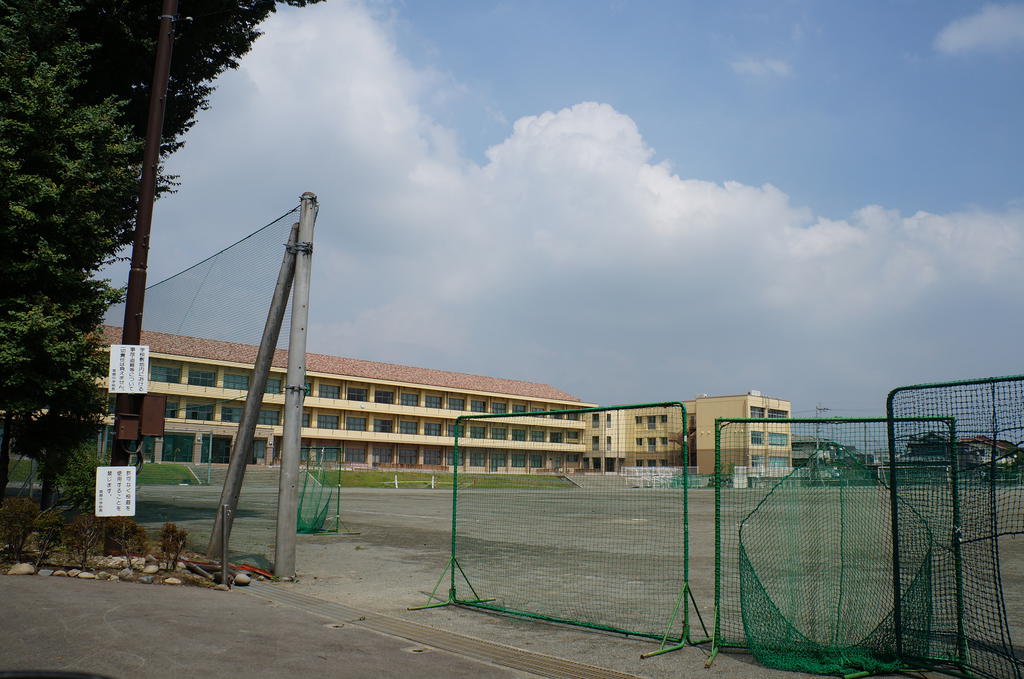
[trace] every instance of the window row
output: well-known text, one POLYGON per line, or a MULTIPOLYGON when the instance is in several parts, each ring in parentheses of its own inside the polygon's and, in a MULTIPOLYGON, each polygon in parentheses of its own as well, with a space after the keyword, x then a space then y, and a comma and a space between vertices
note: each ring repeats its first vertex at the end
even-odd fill
POLYGON ((762 407, 750 406, 750 418, 765 418, 767 413, 767 418, 778 419, 784 419, 789 417, 789 412, 785 410, 768 408, 766 412, 766 408, 762 407))
MULTIPOLYGON (((789 435, 785 433, 768 432, 767 437, 768 446, 787 446, 789 443, 789 435)), ((750 431, 750 439, 751 445, 765 445, 765 432, 761 431, 750 431)))

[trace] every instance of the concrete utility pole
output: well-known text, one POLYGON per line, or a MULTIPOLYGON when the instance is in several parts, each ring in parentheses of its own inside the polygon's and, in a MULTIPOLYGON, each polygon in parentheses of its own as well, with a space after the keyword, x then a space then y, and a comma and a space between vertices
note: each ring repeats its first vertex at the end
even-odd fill
MULTIPOLYGON (((166 102, 174 33, 174 22, 177 18, 178 0, 163 0, 158 36, 157 54, 152 82, 135 232, 122 333, 122 344, 137 345, 141 343, 142 323, 150 236, 155 196, 160 146, 166 102)), ((129 462, 129 444, 140 438, 139 421, 142 396, 130 394, 118 394, 116 401, 115 428, 116 444, 113 448, 111 466, 126 466, 129 462)))
POLYGON ((316 194, 307 192, 302 195, 294 278, 291 322, 288 353, 288 361, 281 457, 274 574, 279 577, 294 577, 297 518, 297 490, 306 368, 305 364, 313 236, 317 204, 316 194))
POLYGON ((265 390, 266 383, 276 348, 295 272, 296 248, 299 223, 292 226, 257 356, 242 415, 229 460, 229 465, 218 507, 228 506, 227 518, 223 519, 225 512, 218 512, 208 546, 207 555, 212 559, 220 558, 223 544, 227 544, 238 503, 249 455, 252 448, 255 429, 265 390))

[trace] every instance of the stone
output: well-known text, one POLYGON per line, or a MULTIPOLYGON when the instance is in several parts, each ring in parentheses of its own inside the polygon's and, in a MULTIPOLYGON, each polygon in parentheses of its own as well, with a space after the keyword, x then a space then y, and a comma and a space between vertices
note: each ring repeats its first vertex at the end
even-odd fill
POLYGON ((40 569, 37 574, 41 576, 52 576, 54 573, 54 571, 50 569, 40 569))
POLYGON ((35 567, 29 563, 19 563, 12 566, 7 573, 9 575, 33 575, 36 571, 35 567))
POLYGON ((74 569, 70 569, 67 573, 67 576, 73 578, 78 576, 82 571, 76 568, 72 568, 74 569))
POLYGON ((221 591, 229 591, 230 588, 227 585, 223 584, 218 584, 213 587, 213 589, 221 591))
POLYGON ((150 564, 145 566, 142 570, 143 574, 151 575, 156 573, 160 570, 158 566, 154 564, 150 564))
POLYGON ((170 577, 163 580, 163 584, 172 585, 178 585, 182 584, 182 580, 175 577, 170 577))
POLYGON ((251 581, 251 577, 244 573, 240 573, 235 576, 234 583, 236 585, 247 586, 251 581))
POLYGON ((117 573, 118 577, 125 579, 130 579, 134 577, 134 571, 128 568, 124 568, 117 573))
POLYGON ((108 580, 112 577, 110 573, 102 571, 95 575, 97 580, 108 580))
POLYGON ((111 575, 110 577, 110 581, 119 581, 121 578, 117 575, 111 575))
POLYGON ((176 570, 181 571, 186 571, 187 567, 185 563, 180 561, 177 562, 176 570))
POLYGON ((53 572, 53 576, 58 577, 65 577, 68 575, 66 571, 62 569, 58 569, 53 572))
POLYGON ((144 584, 151 584, 154 580, 154 576, 150 575, 145 575, 138 578, 138 582, 144 584))
POLYGON ((96 575, 90 572, 81 572, 76 576, 80 579, 96 579, 97 577, 96 575))
POLYGON ((134 569, 142 569, 146 566, 146 562, 145 558, 141 557, 132 557, 130 565, 134 569))

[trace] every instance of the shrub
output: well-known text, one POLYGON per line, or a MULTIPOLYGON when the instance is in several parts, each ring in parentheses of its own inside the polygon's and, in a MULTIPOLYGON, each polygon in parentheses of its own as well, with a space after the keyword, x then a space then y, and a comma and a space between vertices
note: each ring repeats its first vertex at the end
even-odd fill
POLYGON ((188 534, 187 530, 177 527, 174 523, 168 522, 163 525, 160 537, 160 546, 161 552, 167 564, 167 569, 174 569, 179 559, 187 544, 188 534))
POLYGON ((38 506, 28 498, 9 498, 0 505, 0 546, 5 546, 16 560, 20 560, 27 542, 35 528, 35 521, 40 513, 38 506))
POLYGON ((65 527, 62 514, 54 510, 47 510, 39 514, 35 520, 35 541, 37 552, 37 556, 35 564, 37 568, 45 561, 55 547, 61 543, 65 527))
POLYGON ((90 557, 94 555, 103 536, 103 526, 101 521, 91 514, 80 514, 66 528, 64 534, 64 544, 74 559, 76 558, 82 569, 86 568, 90 557))
POLYGON ((106 520, 106 537, 111 542, 125 555, 130 558, 132 554, 145 554, 148 540, 144 528, 132 519, 124 516, 115 516, 106 520))
POLYGON ((70 454, 63 470, 58 477, 57 482, 60 489, 62 501, 74 508, 82 511, 91 510, 94 506, 95 500, 96 468, 106 463, 105 458, 97 455, 95 442, 88 442, 75 447, 70 454))

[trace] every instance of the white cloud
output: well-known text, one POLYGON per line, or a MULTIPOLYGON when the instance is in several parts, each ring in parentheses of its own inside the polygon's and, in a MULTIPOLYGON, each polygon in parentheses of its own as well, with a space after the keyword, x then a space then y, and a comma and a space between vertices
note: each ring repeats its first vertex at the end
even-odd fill
POLYGON ((935 40, 935 49, 948 54, 959 54, 977 50, 998 50, 1024 47, 1024 4, 986 4, 977 13, 955 20, 941 30, 935 40))
MULTIPOLYGON (((591 101, 519 119, 478 165, 459 154, 457 133, 433 122, 422 103, 448 81, 414 68, 398 52, 386 28, 359 3, 335 2, 278 14, 239 71, 226 75, 211 109, 171 168, 186 182, 180 194, 160 205, 179 226, 173 238, 180 249, 209 238, 212 224, 254 225, 306 189, 318 192, 322 205, 317 231, 311 351, 549 382, 587 399, 606 402, 684 397, 759 387, 779 396, 814 399, 827 389, 878 399, 894 384, 943 378, 954 364, 971 374, 1001 372, 987 363, 1004 357, 973 336, 972 352, 950 347, 970 325, 957 325, 973 297, 996 299, 1004 322, 1015 323, 1021 308, 1004 283, 1024 250, 1024 210, 909 215, 870 205, 846 219, 830 219, 794 204, 780 188, 679 177, 667 163, 658 163, 633 119, 608 105, 591 101)), ((753 63, 781 75, 787 68, 753 63)), ((192 249, 193 260, 215 248, 192 249)))
POLYGON ((766 58, 760 59, 745 58, 735 61, 730 64, 733 71, 737 74, 759 76, 789 76, 791 73, 791 68, 787 62, 783 60, 766 58))

